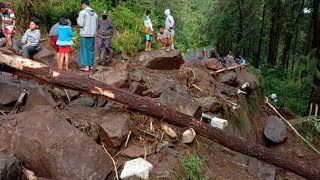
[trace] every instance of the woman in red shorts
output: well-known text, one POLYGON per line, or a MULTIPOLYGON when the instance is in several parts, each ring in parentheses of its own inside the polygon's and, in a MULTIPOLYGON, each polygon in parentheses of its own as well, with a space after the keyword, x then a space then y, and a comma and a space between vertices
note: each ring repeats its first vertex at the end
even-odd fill
POLYGON ((56 44, 59 46, 59 50, 58 51, 60 55, 60 59, 58 61, 58 68, 61 69, 63 68, 63 64, 65 63, 65 69, 68 70, 69 56, 70 58, 71 50, 71 46, 73 43, 72 39, 74 35, 74 33, 69 25, 68 19, 65 17, 60 17, 60 19, 58 29, 58 39, 56 44))

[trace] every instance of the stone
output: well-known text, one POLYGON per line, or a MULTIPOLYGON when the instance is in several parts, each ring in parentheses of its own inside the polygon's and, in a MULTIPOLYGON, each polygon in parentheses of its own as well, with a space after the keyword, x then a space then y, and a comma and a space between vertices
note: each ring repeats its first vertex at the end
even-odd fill
POLYGON ((128 67, 129 63, 129 62, 125 60, 121 60, 119 61, 115 61, 115 63, 114 67, 118 70, 122 71, 126 71, 128 67))
POLYGON ((170 90, 165 90, 158 99, 160 103, 164 104, 173 108, 180 112, 197 118, 200 119, 202 114, 202 110, 201 106, 196 103, 192 102, 191 100, 176 93, 170 90))
POLYGON ((132 70, 129 74, 129 78, 131 82, 133 81, 140 82, 144 82, 145 80, 144 74, 142 70, 138 69, 136 69, 132 70))
POLYGON ((141 84, 141 83, 135 81, 130 83, 129 92, 130 92, 134 94, 136 94, 141 96, 145 95, 142 93, 147 90, 147 87, 146 86, 141 84))
POLYGON ((234 72, 230 72, 226 73, 220 76, 219 78, 222 83, 232 86, 235 86, 236 85, 235 81, 237 77, 237 74, 234 72))
POLYGON ((210 123, 212 127, 215 127, 221 129, 226 129, 224 128, 228 127, 228 122, 227 120, 215 117, 214 116, 211 120, 211 123, 210 123))
POLYGON ((13 105, 18 99, 23 90, 22 88, 19 88, 8 83, 2 82, 0 82, 0 106, 13 105))
MULTIPOLYGON (((145 151, 144 147, 136 145, 132 144, 134 145, 129 145, 125 150, 121 152, 121 155, 125 157, 131 158, 135 158, 142 157, 145 155, 145 151)), ((147 156, 152 154, 156 151, 151 148, 147 147, 146 146, 147 156)))
POLYGON ((124 167, 119 178, 124 179, 135 177, 141 178, 147 180, 149 179, 149 175, 153 168, 153 165, 147 161, 141 158, 136 158, 138 159, 135 159, 125 162, 124 167))
POLYGON ((40 51, 35 54, 32 59, 35 61, 45 64, 51 67, 54 67, 56 64, 55 53, 52 51, 44 47, 42 47, 40 51))
POLYGON ((269 116, 266 120, 264 128, 264 134, 266 138, 274 143, 280 143, 286 140, 288 135, 286 124, 279 118, 275 116, 269 116))
POLYGON ((113 165, 110 159, 99 145, 94 142, 91 138, 81 132, 66 121, 62 115, 56 112, 51 108, 47 106, 35 106, 32 110, 14 115, 6 115, 0 116, 0 149, 13 154, 23 162, 26 168, 31 169, 39 177, 51 179, 68 179, 72 180, 87 179, 105 179, 109 173, 113 170, 113 165))
POLYGON ((126 139, 129 132, 129 124, 131 120, 130 114, 129 113, 121 112, 116 113, 112 112, 106 114, 100 122, 99 125, 100 126, 99 130, 99 134, 101 139, 107 146, 112 147, 119 147, 126 139))
POLYGON ((214 70, 215 71, 223 68, 219 60, 215 58, 209 58, 211 59, 207 59, 203 62, 205 62, 207 68, 211 70, 214 70))
POLYGON ((89 107, 93 107, 95 104, 95 99, 91 98, 93 97, 84 96, 82 97, 81 97, 72 101, 71 101, 69 105, 72 106, 78 106, 89 107))
POLYGON ((187 144, 188 144, 192 143, 195 137, 196 137, 196 133, 193 128, 191 128, 183 132, 182 137, 182 143, 187 144))
POLYGON ((276 178, 276 172, 277 168, 274 166, 270 164, 264 163, 259 161, 258 164, 258 170, 257 175, 259 179, 268 180, 275 180, 276 178))
POLYGON ((175 49, 169 52, 161 51, 163 50, 158 50, 146 52, 142 52, 139 54, 138 55, 136 59, 145 67, 150 69, 159 70, 168 70, 179 69, 182 64, 184 64, 184 61, 179 50, 175 49))
POLYGON ((190 94, 189 94, 187 86, 178 84, 174 86, 173 91, 182 96, 187 97, 185 98, 190 98, 190 94))
POLYGON ((175 85, 175 81, 173 80, 161 79, 160 81, 150 87, 147 88, 149 89, 143 92, 143 95, 145 95, 152 98, 159 98, 162 93, 166 90, 168 89, 172 89, 175 85))
POLYGON ((63 99, 66 103, 68 100, 68 99, 67 95, 68 94, 69 97, 71 101, 72 101, 79 97, 80 93, 77 91, 72 90, 68 89, 62 89, 55 87, 54 86, 51 90, 51 91, 55 97, 59 99, 63 99), (66 95, 66 91, 67 93, 66 95))
POLYGON ((128 72, 126 71, 122 71, 112 67, 105 67, 101 69, 100 69, 96 72, 93 73, 91 77, 96 80, 103 82, 116 87, 122 87, 126 85, 126 81, 128 80, 128 72))
POLYGON ((242 70, 240 70, 236 71, 236 83, 242 85, 246 83, 248 83, 248 87, 250 90, 252 92, 258 89, 259 85, 259 81, 257 77, 252 74, 251 74, 244 69, 242 70))
POLYGON ((121 55, 121 59, 126 60, 131 60, 131 59, 126 53, 122 53, 121 55))
POLYGON ((207 97, 194 98, 195 102, 201 105, 202 107, 203 112, 210 112, 214 113, 218 111, 218 110, 222 108, 223 104, 220 100, 217 99, 219 98, 209 96, 207 97))
POLYGON ((4 154, 5 153, 0 152, 0 179, 3 180, 22 180, 22 168, 20 160, 13 156, 4 154))

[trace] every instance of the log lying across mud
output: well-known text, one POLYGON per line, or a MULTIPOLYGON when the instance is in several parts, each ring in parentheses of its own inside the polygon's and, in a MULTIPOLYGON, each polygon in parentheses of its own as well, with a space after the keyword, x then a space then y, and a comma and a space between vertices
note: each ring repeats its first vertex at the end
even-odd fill
POLYGON ((319 179, 320 175, 320 170, 315 168, 311 165, 301 163, 289 158, 286 152, 281 153, 273 151, 260 145, 251 143, 244 139, 228 135, 225 131, 220 130, 202 122, 195 118, 179 112, 150 98, 138 96, 125 91, 87 77, 82 76, 76 73, 48 67, 45 65, 31 60, 16 56, 11 56, 0 53, 0 64, 3 64, 21 72, 26 75, 37 78, 39 80, 58 86, 70 89, 82 91, 97 95, 105 96, 111 100, 127 105, 129 108, 137 110, 154 117, 165 120, 167 122, 182 127, 191 127, 200 135, 208 139, 232 150, 255 158, 282 168, 297 174, 308 179, 319 179))

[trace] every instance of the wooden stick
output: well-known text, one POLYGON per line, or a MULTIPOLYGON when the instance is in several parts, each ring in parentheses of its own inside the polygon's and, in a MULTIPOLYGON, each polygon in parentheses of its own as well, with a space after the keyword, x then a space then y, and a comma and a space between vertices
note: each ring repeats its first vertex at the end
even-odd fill
POLYGON ((319 155, 320 155, 320 152, 310 143, 292 126, 290 122, 285 119, 276 109, 273 105, 269 103, 269 101, 267 97, 265 97, 265 102, 279 117, 294 131, 296 135, 300 138, 313 150, 319 155))
POLYGON ((124 148, 125 146, 125 149, 128 145, 128 144, 132 131, 130 131, 128 135, 126 140, 124 148))
POLYGON ((64 91, 67 97, 69 104, 71 101, 67 92, 65 88, 64 91))
POLYGON ((142 132, 157 139, 161 139, 160 138, 157 134, 155 134, 146 130, 140 129, 141 128, 136 128, 137 130, 142 132))
POLYGON ((116 179, 119 180, 119 177, 117 169, 116 162, 115 163, 114 159, 109 153, 105 147, 104 143, 102 146, 104 150, 108 155, 112 161, 114 166, 114 168, 116 175, 116 179))
POLYGON ((204 90, 203 90, 199 87, 194 84, 192 84, 193 87, 202 92, 204 92, 204 90))
POLYGON ((210 74, 216 74, 226 71, 235 69, 245 67, 249 65, 250 64, 245 64, 243 65, 239 65, 226 68, 218 70, 214 72, 210 72, 210 74))

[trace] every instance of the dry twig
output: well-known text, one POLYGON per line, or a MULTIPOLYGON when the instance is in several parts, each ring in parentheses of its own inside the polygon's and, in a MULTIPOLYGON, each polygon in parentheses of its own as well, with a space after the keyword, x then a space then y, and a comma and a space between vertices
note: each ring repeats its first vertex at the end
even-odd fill
POLYGON ((124 148, 125 146, 125 149, 128 145, 128 144, 132 131, 130 131, 128 135, 126 140, 124 148))

